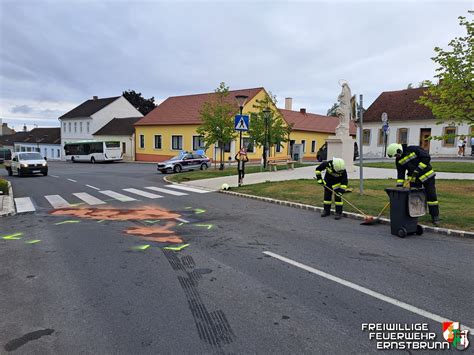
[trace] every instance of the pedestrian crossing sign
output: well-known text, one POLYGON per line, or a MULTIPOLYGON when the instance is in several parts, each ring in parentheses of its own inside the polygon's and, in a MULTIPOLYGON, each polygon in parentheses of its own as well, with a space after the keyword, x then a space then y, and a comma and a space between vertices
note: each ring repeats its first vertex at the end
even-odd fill
POLYGON ((248 131, 249 129, 249 116, 247 115, 236 115, 235 118, 235 130, 240 131, 248 131))

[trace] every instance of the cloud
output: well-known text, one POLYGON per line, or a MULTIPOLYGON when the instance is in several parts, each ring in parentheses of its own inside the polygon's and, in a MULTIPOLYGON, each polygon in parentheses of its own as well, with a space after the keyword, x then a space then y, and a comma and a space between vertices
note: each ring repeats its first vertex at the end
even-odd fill
POLYGON ((13 107, 9 110, 13 113, 20 113, 27 114, 31 112, 32 110, 32 108, 30 106, 26 105, 18 105, 13 107))

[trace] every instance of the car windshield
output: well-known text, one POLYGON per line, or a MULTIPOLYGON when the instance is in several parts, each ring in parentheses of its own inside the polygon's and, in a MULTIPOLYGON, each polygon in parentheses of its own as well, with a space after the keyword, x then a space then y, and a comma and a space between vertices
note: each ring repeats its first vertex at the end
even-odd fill
POLYGON ((179 154, 179 155, 173 157, 168 160, 174 161, 177 160, 182 160, 184 156, 183 154, 179 154))
POLYGON ((43 157, 38 153, 23 153, 19 155, 19 158, 22 160, 43 160, 43 157))

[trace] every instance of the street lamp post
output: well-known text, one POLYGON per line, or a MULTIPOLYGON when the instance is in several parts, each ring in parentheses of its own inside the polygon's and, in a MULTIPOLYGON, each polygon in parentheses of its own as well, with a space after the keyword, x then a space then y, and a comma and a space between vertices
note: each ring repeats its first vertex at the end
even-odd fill
POLYGON ((269 123, 271 116, 272 111, 271 111, 268 107, 263 110, 264 122, 265 126, 264 133, 264 150, 263 154, 264 164, 264 169, 266 169, 266 163, 267 159, 268 147, 267 147, 269 143, 268 139, 269 127, 269 123))
MULTIPOLYGON (((235 98, 237 100, 239 107, 240 111, 240 115, 242 115, 243 111, 243 108, 248 98, 248 96, 244 95, 236 95, 235 98)), ((242 148, 242 131, 240 131, 239 134, 239 150, 243 149, 242 148)))

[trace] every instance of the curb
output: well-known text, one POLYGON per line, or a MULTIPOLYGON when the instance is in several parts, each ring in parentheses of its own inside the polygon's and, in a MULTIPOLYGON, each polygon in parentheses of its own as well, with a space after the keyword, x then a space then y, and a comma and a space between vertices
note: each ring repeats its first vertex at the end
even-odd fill
POLYGON ((3 200, 2 207, 4 207, 0 211, 0 217, 13 215, 16 213, 13 196, 13 191, 12 186, 10 182, 8 182, 8 184, 9 194, 5 196, 0 196, 3 200))
MULTIPOLYGON (((258 200, 260 201, 272 203, 289 207, 302 209, 311 211, 316 212, 321 212, 324 208, 315 206, 294 202, 279 200, 271 198, 245 194, 236 192, 219 190, 218 192, 231 195, 258 200)), ((474 232, 470 232, 437 227, 433 227, 425 225, 420 225, 423 227, 424 231, 447 235, 450 236, 468 238, 474 238, 474 232)), ((343 216, 349 218, 360 220, 364 220, 364 215, 350 212, 343 212, 343 216)), ((380 224, 390 225, 390 220, 386 218, 380 218, 380 224)))
POLYGON ((187 187, 196 188, 194 189, 199 189, 211 192, 217 192, 220 190, 215 190, 207 188, 200 186, 195 186, 191 185, 191 186, 184 184, 176 182, 170 181, 166 178, 168 177, 167 176, 163 177, 163 179, 166 183, 175 185, 179 185, 187 187))

